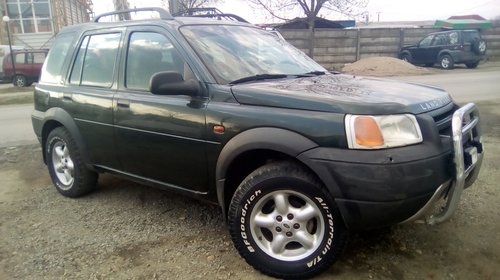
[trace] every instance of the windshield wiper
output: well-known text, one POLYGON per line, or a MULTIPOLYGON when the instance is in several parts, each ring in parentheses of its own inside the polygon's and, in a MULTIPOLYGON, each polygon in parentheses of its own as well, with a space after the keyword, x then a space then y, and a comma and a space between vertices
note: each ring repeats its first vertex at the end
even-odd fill
POLYGON ((301 75, 308 76, 318 76, 326 74, 326 72, 322 71, 310 71, 312 72, 308 72, 301 75))
POLYGON ((290 75, 282 74, 257 74, 257 75, 245 77, 235 80, 229 83, 230 84, 232 85, 242 83, 251 81, 255 81, 269 79, 280 79, 288 77, 290 75))

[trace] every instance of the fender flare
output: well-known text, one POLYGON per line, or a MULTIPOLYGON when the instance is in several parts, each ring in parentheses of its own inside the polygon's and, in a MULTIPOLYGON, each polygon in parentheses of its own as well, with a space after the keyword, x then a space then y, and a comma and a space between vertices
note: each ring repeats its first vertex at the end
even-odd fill
POLYGON ((241 154, 248 151, 266 149, 280 152, 295 158, 301 153, 312 148, 318 147, 318 144, 302 135, 295 132, 279 128, 267 127, 260 127, 247 130, 235 136, 226 143, 218 157, 216 167, 216 189, 218 202, 222 209, 224 217, 226 216, 226 207, 224 198, 225 186, 225 180, 227 172, 232 162, 241 154))
POLYGON ((87 149, 80 132, 72 116, 66 111, 60 108, 52 108, 45 112, 43 120, 42 131, 42 146, 44 163, 46 161, 45 157, 46 157, 45 149, 46 137, 43 137, 44 133, 48 128, 48 124, 54 121, 59 123, 67 129, 75 141, 81 153, 82 159, 87 165, 90 164, 90 160, 88 156, 87 149))

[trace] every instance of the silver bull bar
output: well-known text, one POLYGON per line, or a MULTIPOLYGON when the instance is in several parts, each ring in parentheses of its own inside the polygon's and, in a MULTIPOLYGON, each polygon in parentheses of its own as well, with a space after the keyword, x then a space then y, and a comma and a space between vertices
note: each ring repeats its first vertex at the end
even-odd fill
POLYGON ((476 105, 472 103, 468 103, 454 112, 452 119, 452 137, 455 173, 454 177, 450 180, 440 185, 431 198, 417 213, 402 223, 413 221, 421 217, 427 213, 432 209, 437 201, 446 197, 446 206, 439 212, 430 216, 426 220, 428 224, 437 224, 449 220, 457 208, 464 188, 469 187, 476 180, 482 163, 483 155, 483 148, 481 136, 479 128, 479 113, 476 105), (466 149, 463 148, 466 144, 466 149))

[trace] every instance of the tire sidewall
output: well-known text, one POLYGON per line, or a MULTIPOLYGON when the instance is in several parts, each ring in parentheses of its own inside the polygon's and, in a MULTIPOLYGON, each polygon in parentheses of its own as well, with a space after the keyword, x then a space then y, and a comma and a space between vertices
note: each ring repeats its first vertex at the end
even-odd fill
POLYGON ((336 231, 336 225, 340 224, 338 220, 340 216, 333 200, 325 191, 306 181, 301 181, 297 178, 278 177, 267 179, 249 188, 245 195, 242 197, 241 202, 238 208, 232 230, 238 238, 233 237, 236 246, 242 249, 247 256, 246 259, 251 265, 259 267, 266 267, 273 272, 280 274, 294 275, 295 274, 313 273, 317 270, 322 270, 326 266, 330 266, 336 256, 341 253, 336 243, 341 239, 339 235, 340 229, 336 231), (259 245, 255 241, 251 232, 250 221, 250 216, 258 201, 270 193, 281 190, 286 191, 295 191, 307 196, 310 200, 314 202, 320 211, 324 221, 324 229, 323 239, 320 245, 313 253, 301 260, 293 261, 286 261, 277 259, 270 256, 260 249, 259 245), (288 186, 287 188, 277 187, 275 186, 288 186))
POLYGON ((75 185, 77 179, 78 173, 78 169, 75 161, 74 164, 75 164, 73 177, 74 177, 73 181, 70 185, 66 185, 61 182, 58 177, 55 170, 54 171, 54 166, 52 156, 53 151, 54 153, 54 147, 56 143, 60 142, 64 143, 69 150, 70 157, 73 159, 73 150, 69 143, 62 134, 55 130, 49 136, 46 147, 46 156, 48 169, 53 182, 59 192, 63 193, 71 192, 75 185))

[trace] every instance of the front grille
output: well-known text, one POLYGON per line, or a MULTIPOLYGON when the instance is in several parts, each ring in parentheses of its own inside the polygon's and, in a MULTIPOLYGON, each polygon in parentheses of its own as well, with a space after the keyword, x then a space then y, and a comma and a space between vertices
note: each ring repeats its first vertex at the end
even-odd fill
POLYGON ((449 104, 441 108, 428 112, 429 115, 432 116, 435 122, 440 135, 442 136, 446 136, 451 137, 452 135, 452 130, 451 126, 453 114, 456 109, 457 109, 455 105, 453 103, 449 103, 449 104))

